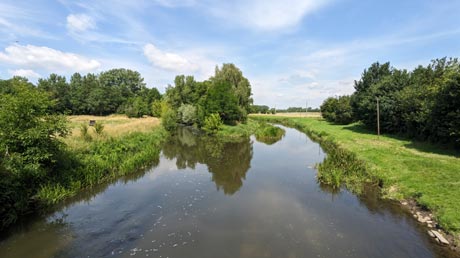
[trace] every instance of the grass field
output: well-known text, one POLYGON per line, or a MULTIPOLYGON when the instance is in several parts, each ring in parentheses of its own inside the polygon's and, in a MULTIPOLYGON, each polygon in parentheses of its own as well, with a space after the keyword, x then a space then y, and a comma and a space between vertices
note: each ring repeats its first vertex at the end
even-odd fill
POLYGON ((160 120, 152 117, 130 118, 124 115, 96 116, 81 115, 81 116, 68 116, 70 135, 62 139, 67 146, 69 155, 77 161, 79 167, 68 168, 61 178, 53 179, 46 185, 41 187, 37 194, 37 199, 46 204, 52 204, 73 195, 80 190, 88 186, 94 185, 144 168, 148 164, 157 159, 160 151, 160 145, 166 134, 160 124, 160 120), (94 127, 88 126, 89 137, 84 138, 80 129, 82 125, 88 125, 91 119, 104 126, 102 134, 96 134, 94 127))
POLYGON ((442 227, 458 236, 460 232, 460 153, 422 142, 416 142, 399 137, 388 135, 377 137, 374 133, 363 128, 359 124, 345 125, 334 125, 317 118, 286 118, 272 116, 270 121, 276 121, 320 134, 323 139, 335 142, 341 147, 356 154, 357 158, 365 162, 370 174, 383 182, 384 192, 387 197, 394 199, 414 199, 421 205, 433 211, 437 219, 442 227))
MULTIPOLYGON (((85 124, 88 125, 90 120, 94 120, 98 123, 102 123, 104 125, 103 134, 104 137, 110 137, 117 138, 130 133, 137 132, 148 132, 160 125, 160 119, 153 117, 133 118, 129 118, 124 115, 96 116, 81 115, 79 116, 69 116, 68 118, 71 134, 64 139, 64 141, 69 147, 74 148, 82 147, 82 145, 86 145, 85 141, 82 141, 82 136, 80 130, 81 125, 85 124)), ((94 138, 98 138, 93 127, 89 127, 88 130, 90 136, 94 138)))

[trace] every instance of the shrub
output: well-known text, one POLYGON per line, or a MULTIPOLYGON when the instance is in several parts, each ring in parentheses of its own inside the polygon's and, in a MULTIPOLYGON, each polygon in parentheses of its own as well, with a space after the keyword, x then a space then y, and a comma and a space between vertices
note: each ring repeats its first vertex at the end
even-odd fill
POLYGON ((213 134, 217 133, 222 126, 223 124, 221 117, 216 113, 210 115, 205 118, 204 124, 202 129, 209 134, 213 134))
POLYGON ((49 94, 38 90, 23 79, 15 78, 4 83, 8 84, 8 93, 0 93, 0 230, 12 223, 22 214, 26 211, 32 202, 31 198, 35 193, 38 185, 52 175, 60 159, 61 153, 64 149, 59 137, 66 135, 68 131, 65 116, 49 114, 54 109, 55 103, 49 99, 49 94))
POLYGON ((340 96, 338 99, 330 97, 325 100, 321 106, 321 113, 324 119, 328 120, 327 121, 339 124, 349 124, 354 121, 353 116, 352 108, 350 103, 351 97, 349 96, 340 96))
POLYGON ((179 107, 178 112, 181 123, 188 125, 190 125, 194 124, 197 120, 197 111, 196 107, 190 104, 183 104, 179 107))
POLYGON ((161 117, 161 121, 162 125, 167 131, 171 132, 177 129, 177 112, 170 108, 168 108, 162 113, 161 117))
POLYGON ((103 134, 104 127, 103 123, 95 123, 94 128, 95 131, 98 136, 102 136, 103 134))
POLYGON ((89 133, 88 129, 89 129, 88 125, 85 123, 84 123, 80 125, 80 133, 82 138, 86 141, 90 141, 92 139, 90 134, 89 133))
POLYGON ((282 139, 282 138, 285 134, 285 130, 281 128, 265 123, 260 123, 260 127, 258 129, 255 133, 256 139, 261 142, 263 142, 269 145, 273 144, 282 139))
POLYGON ((152 115, 155 117, 161 117, 162 111, 162 107, 164 102, 160 100, 155 100, 152 104, 152 115))

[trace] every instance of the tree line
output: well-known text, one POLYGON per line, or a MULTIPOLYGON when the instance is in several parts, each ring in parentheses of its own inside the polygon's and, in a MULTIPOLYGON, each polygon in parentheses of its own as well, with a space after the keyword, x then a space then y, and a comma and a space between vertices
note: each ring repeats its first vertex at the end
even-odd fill
POLYGON ((267 114, 284 113, 303 112, 318 112, 321 110, 318 108, 314 108, 310 107, 306 108, 298 107, 289 107, 286 109, 280 109, 270 108, 269 106, 265 105, 251 105, 249 111, 250 109, 250 113, 255 114, 267 114))
POLYGON ((380 120, 381 129, 382 133, 402 134, 413 138, 440 143, 451 143, 460 147, 460 64, 457 58, 443 58, 434 60, 427 66, 420 65, 411 71, 397 69, 391 66, 389 62, 382 64, 376 62, 363 71, 361 78, 354 83, 355 92, 350 96, 344 96, 337 98, 327 98, 321 106, 321 111, 325 119, 332 122, 345 124, 358 121, 370 128, 375 128, 377 119, 377 99, 379 100, 380 120))
POLYGON ((151 105, 156 100, 160 99, 161 95, 156 88, 147 88, 143 78, 139 72, 126 69, 113 69, 97 74, 89 73, 85 75, 78 73, 73 74, 68 83, 65 77, 56 74, 52 74, 47 78, 39 79, 37 85, 37 89, 42 90, 49 93, 51 99, 57 103, 53 108, 55 112, 76 115, 105 115, 117 113, 128 115, 130 117, 140 117, 144 115, 152 115, 151 105))

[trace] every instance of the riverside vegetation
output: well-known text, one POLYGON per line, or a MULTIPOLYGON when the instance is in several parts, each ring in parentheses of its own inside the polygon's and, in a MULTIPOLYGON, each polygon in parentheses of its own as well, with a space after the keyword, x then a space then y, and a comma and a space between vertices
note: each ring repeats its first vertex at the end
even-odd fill
POLYGON ((359 192, 364 185, 368 183, 381 186, 385 197, 398 200, 407 199, 414 199, 421 206, 432 211, 440 226, 447 231, 459 237, 460 231, 460 203, 458 199, 460 195, 460 189, 457 184, 460 180, 460 164, 458 156, 458 152, 440 147, 429 143, 410 140, 406 138, 388 135, 378 137, 374 133, 358 123, 347 125, 339 125, 331 123, 319 118, 296 118, 260 116, 254 116, 250 118, 259 121, 277 123, 296 128, 306 133, 313 139, 319 142, 323 148, 328 154, 326 158, 318 167, 318 180, 339 187, 343 182, 351 189, 359 192))
POLYGON ((55 105, 47 93, 39 90, 25 80, 17 78, 7 81, 3 81, 2 90, 6 93, 0 94, 0 152, 2 156, 0 164, 0 215, 1 221, 0 228, 4 228, 13 223, 22 215, 29 212, 42 209, 63 199, 73 195, 82 189, 125 174, 141 169, 159 157, 160 145, 164 138, 166 132, 160 127, 137 130, 133 128, 135 132, 120 132, 116 134, 112 133, 110 124, 103 125, 100 120, 93 129, 85 127, 88 120, 80 121, 72 121, 69 128, 66 116, 50 112, 55 105), (75 132, 70 135, 71 130, 75 132))
POLYGON ((260 138, 267 137, 274 141, 272 133, 279 138, 283 131, 273 126, 247 120, 248 106, 252 103, 250 83, 233 64, 224 64, 220 70, 217 66, 215 76, 204 82, 196 82, 192 76, 176 76, 175 87, 169 86, 164 97, 154 88, 148 89, 139 73, 123 69, 114 69, 97 75, 89 74, 83 77, 78 74, 73 75, 69 85, 64 77, 53 74, 47 79, 40 79, 37 87, 21 76, 0 82, 0 230, 4 229, 26 213, 42 210, 64 199, 76 194, 80 190, 123 175, 142 169, 159 158, 160 146, 167 137, 168 131, 173 134, 178 124, 193 126, 226 141, 239 141, 257 132, 260 138), (147 114, 152 114, 161 117, 163 126, 159 127, 159 119, 148 117, 133 119, 128 117, 140 117, 147 114), (91 114, 110 114, 116 112, 125 115, 95 116, 91 114), (89 120, 97 120, 93 127, 88 126, 89 120))
POLYGON ((460 64, 457 58, 443 58, 434 60, 427 66, 419 66, 412 71, 402 70, 391 67, 389 63, 373 63, 354 84, 355 91, 352 95, 326 99, 321 106, 322 117, 336 126, 322 124, 313 119, 307 122, 291 121, 296 125, 314 134, 320 133, 320 138, 325 140, 325 145, 335 145, 326 161, 320 165, 320 179, 338 184, 356 179, 366 179, 383 185, 387 195, 398 199, 407 198, 416 200, 417 204, 434 212, 441 226, 459 238, 460 234, 460 191, 458 185, 460 181, 460 164, 459 160, 460 136, 460 64), (377 106, 378 104, 380 131, 385 135, 378 139, 372 135, 377 125, 377 106))

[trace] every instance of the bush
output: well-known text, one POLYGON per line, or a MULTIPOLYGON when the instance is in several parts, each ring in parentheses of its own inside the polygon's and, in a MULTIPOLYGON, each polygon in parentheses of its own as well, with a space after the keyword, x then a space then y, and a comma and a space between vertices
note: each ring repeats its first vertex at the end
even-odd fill
POLYGON ((150 114, 149 108, 148 107, 148 103, 141 97, 137 97, 129 99, 124 110, 124 113, 130 118, 135 117, 137 118, 146 115, 150 114))
POLYGON ((91 139, 92 139, 90 134, 89 133, 88 129, 89 129, 88 125, 85 123, 84 123, 80 125, 80 133, 82 138, 86 141, 91 141, 91 139))
POLYGON ((49 99, 49 95, 31 86, 26 80, 16 78, 5 82, 8 92, 0 93, 0 229, 14 222, 19 216, 27 211, 33 201, 32 197, 41 183, 51 177, 59 163, 64 147, 60 140, 60 136, 65 136, 68 132, 66 120, 64 116, 49 114, 54 108, 55 103, 49 99))
POLYGON ((155 117, 161 117, 163 106, 163 104, 164 102, 160 100, 155 100, 152 104, 152 115, 155 117))
POLYGON ((263 142, 269 145, 273 144, 277 142, 282 139, 282 138, 285 134, 285 130, 281 128, 265 123, 260 123, 260 127, 258 129, 255 133, 255 136, 258 141, 263 142))
POLYGON ((214 134, 218 132, 222 126, 223 124, 222 120, 219 115, 220 114, 215 113, 210 115, 205 118, 204 124, 202 129, 209 134, 214 134))
POLYGON ((341 96, 337 99, 331 97, 326 99, 321 106, 321 113, 324 119, 328 120, 327 121, 339 124, 349 124, 354 121, 353 116, 352 108, 350 103, 351 97, 349 96, 341 96))
POLYGON ((103 123, 100 122, 98 123, 99 122, 95 123, 94 128, 95 132, 98 136, 102 136, 103 134, 104 127, 103 123))
POLYGON ((177 129, 177 112, 170 108, 168 108, 162 113, 161 117, 161 121, 162 125, 167 131, 171 132, 177 129))
POLYGON ((197 111, 196 107, 190 104, 183 104, 179 107, 178 112, 181 123, 188 125, 190 125, 194 124, 197 120, 197 111))

